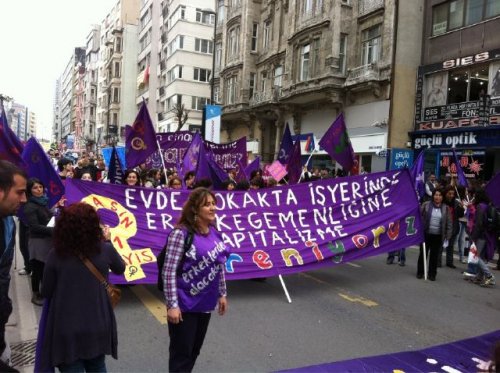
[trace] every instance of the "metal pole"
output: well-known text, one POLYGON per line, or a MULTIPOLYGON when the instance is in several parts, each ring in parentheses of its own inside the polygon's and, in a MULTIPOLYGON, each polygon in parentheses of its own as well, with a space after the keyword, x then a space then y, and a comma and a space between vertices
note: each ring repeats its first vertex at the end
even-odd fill
POLYGON ((217 11, 213 12, 215 16, 214 22, 216 23, 214 25, 213 42, 212 70, 211 75, 211 87, 210 98, 210 102, 213 106, 214 102, 214 88, 215 72, 215 68, 216 42, 216 38, 217 20, 218 22, 217 15, 217 11))

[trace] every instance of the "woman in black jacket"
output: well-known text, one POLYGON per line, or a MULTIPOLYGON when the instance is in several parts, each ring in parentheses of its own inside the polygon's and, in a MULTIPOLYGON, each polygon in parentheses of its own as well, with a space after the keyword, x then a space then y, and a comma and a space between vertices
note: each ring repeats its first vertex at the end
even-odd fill
POLYGON ((39 306, 43 305, 43 300, 40 294, 40 284, 43 278, 44 264, 49 252, 52 247, 52 240, 53 228, 46 226, 53 216, 53 212, 48 208, 48 200, 43 183, 38 178, 29 178, 27 185, 27 193, 28 201, 24 207, 23 214, 29 229, 29 237, 28 244, 30 264, 32 271, 31 281, 32 289, 32 303, 39 306))

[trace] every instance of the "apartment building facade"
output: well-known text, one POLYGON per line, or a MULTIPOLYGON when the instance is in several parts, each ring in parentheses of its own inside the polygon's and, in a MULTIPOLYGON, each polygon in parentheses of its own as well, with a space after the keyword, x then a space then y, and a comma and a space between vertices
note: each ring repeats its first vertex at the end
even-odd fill
POLYGON ((212 66, 214 49, 213 36, 215 21, 215 0, 165 0, 162 5, 162 19, 160 39, 161 49, 160 53, 158 101, 158 132, 171 132, 179 129, 179 116, 186 112, 187 120, 183 125, 182 130, 199 130, 202 122, 202 111, 204 106, 210 103, 212 66))
POLYGON ((97 102, 98 65, 98 61, 100 44, 100 25, 93 25, 92 29, 86 39, 86 54, 85 71, 83 77, 83 107, 82 130, 82 140, 87 148, 93 148, 97 144, 101 142, 101 140, 97 135, 96 124, 97 102))
POLYGON ((500 1, 486 0, 425 0, 425 17, 421 64, 418 69, 415 106, 414 130, 411 134, 413 147, 418 150, 425 149, 426 171, 435 173, 440 176, 450 175, 450 165, 454 164, 451 149, 455 149, 460 165, 468 178, 489 179, 500 167, 500 33, 500 1))
MULTIPOLYGON (((319 140, 339 113, 344 112, 349 135, 361 166, 367 171, 385 170, 385 159, 376 155, 387 148, 389 141, 389 124, 395 48, 395 21, 397 17, 397 2, 393 0, 328 1, 320 0, 282 0, 257 2, 236 0, 218 3, 218 20, 215 61, 215 84, 216 100, 223 105, 222 138, 228 141, 244 136, 258 143, 258 151, 266 163, 275 159, 285 123, 289 124, 293 134, 299 135, 303 143, 302 154, 306 157, 312 154, 312 165, 332 167, 330 159, 323 151, 314 152, 310 139, 319 140)), ((412 27, 420 22, 418 15, 409 23, 412 27)), ((412 74, 404 74, 403 81, 409 76, 414 80, 412 74)))
POLYGON ((97 82, 97 106, 96 121, 97 137, 100 147, 112 144, 123 143, 125 134, 125 124, 132 124, 136 114, 136 95, 137 61, 139 43, 138 36, 139 28, 138 24, 141 6, 141 0, 119 0, 100 25, 100 35, 97 82))

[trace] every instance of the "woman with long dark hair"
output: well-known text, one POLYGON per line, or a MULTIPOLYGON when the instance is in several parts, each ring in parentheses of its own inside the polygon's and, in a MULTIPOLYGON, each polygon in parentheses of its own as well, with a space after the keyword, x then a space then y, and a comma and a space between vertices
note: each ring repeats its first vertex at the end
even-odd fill
POLYGON ((221 316, 226 312, 227 306, 224 270, 228 252, 220 234, 214 226, 216 217, 216 201, 215 196, 209 189, 200 187, 193 190, 183 208, 181 216, 176 227, 168 237, 165 262, 163 270, 164 290, 166 301, 168 326, 170 339, 169 356, 169 372, 191 372, 201 349, 211 316, 211 312, 218 306, 218 312, 221 316), (192 244, 184 251, 185 241, 188 236, 192 236, 192 244))
POLYGON ((32 292, 31 302, 39 306, 43 306, 43 300, 40 294, 40 285, 43 279, 44 267, 48 254, 52 247, 52 241, 53 227, 48 227, 47 225, 53 217, 53 211, 48 208, 48 198, 45 194, 45 188, 41 180, 37 178, 30 178, 27 183, 27 194, 28 200, 23 209, 23 214, 28 227, 29 235, 28 242, 29 258, 30 266, 32 270, 31 280, 32 292))
MULTIPOLYGON (((432 192, 431 200, 423 203, 421 207, 421 211, 424 227, 426 252, 429 257, 429 263, 428 278, 432 281, 436 280, 438 256, 443 245, 449 243, 452 233, 452 219, 447 205, 443 203, 443 193, 441 189, 436 188, 432 192)), ((417 278, 422 279, 424 274, 423 249, 421 245, 417 269, 417 278)))
POLYGON ((76 203, 63 209, 56 222, 54 233, 54 249, 50 252, 45 266, 42 296, 50 302, 48 309, 40 359, 42 367, 57 367, 63 372, 106 372, 105 355, 111 355, 117 359, 117 328, 114 312, 105 287, 84 264, 83 260, 88 259, 107 280, 109 270, 116 274, 124 274, 125 264, 120 256, 109 242, 105 242, 98 214, 92 206, 84 203, 76 203))

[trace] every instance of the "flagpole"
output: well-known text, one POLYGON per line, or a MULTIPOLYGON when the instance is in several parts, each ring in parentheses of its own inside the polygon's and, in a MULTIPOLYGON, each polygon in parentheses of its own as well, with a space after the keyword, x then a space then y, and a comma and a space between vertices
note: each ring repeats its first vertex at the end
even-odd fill
POLYGON ((292 301, 290 297, 284 281, 282 276, 281 274, 277 276, 279 277, 279 278, 284 291, 286 296, 289 303, 292 303, 292 301))
MULTIPOLYGON (((307 161, 304 166, 307 167, 312 157, 316 152, 317 151, 316 148, 314 148, 309 157, 307 161)), ((304 173, 304 171, 303 171, 297 183, 300 183, 303 177, 304 173)))
POLYGON ((427 280, 428 278, 428 273, 427 260, 426 245, 425 240, 422 244, 423 251, 423 255, 424 271, 424 279, 427 280))
POLYGON ((161 161, 162 161, 163 171, 164 169, 165 180, 168 186, 167 174, 167 171, 165 165, 163 154, 161 150, 159 142, 157 138, 156 137, 156 142, 161 161))

